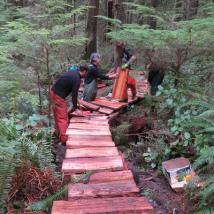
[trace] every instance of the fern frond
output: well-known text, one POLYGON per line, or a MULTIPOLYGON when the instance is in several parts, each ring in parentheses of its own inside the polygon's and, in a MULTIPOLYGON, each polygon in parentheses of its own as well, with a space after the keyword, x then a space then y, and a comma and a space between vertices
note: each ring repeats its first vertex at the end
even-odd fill
POLYGON ((46 198, 41 201, 36 202, 32 204, 28 205, 27 210, 34 211, 49 211, 52 205, 53 201, 59 199, 63 198, 66 194, 68 190, 68 186, 67 185, 63 187, 58 191, 54 194, 46 198))
POLYGON ((200 158, 197 158, 194 164, 194 167, 197 169, 205 164, 209 164, 209 165, 213 166, 214 162, 214 146, 210 146, 212 147, 206 148, 201 152, 201 153, 199 157, 200 158))
POLYGON ((96 17, 108 22, 112 23, 112 24, 120 26, 122 24, 121 20, 117 19, 110 18, 105 16, 99 15, 97 16, 96 17))
POLYGON ((214 212, 214 208, 204 208, 194 213, 195 214, 213 214, 214 212))
POLYGON ((208 110, 203 112, 202 114, 198 115, 198 117, 205 118, 210 118, 214 119, 214 109, 210 109, 208 110))

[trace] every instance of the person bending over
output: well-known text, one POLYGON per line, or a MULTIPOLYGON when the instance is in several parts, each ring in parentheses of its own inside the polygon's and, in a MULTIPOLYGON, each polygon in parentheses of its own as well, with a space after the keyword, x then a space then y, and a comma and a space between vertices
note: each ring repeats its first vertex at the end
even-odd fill
POLYGON ((71 72, 69 71, 64 72, 56 81, 53 85, 50 92, 50 97, 52 102, 52 106, 54 115, 56 132, 58 135, 59 139, 62 143, 66 143, 67 140, 66 131, 68 127, 68 116, 66 98, 70 93, 72 95, 73 109, 77 114, 81 114, 81 113, 77 108, 77 104, 78 92, 82 78, 86 76, 89 69, 87 65, 81 65, 71 72))

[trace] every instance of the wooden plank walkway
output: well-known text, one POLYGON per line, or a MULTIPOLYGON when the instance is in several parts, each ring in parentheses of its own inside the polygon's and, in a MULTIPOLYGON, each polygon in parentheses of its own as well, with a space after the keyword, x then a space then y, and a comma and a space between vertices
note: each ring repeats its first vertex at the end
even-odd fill
MULTIPOLYGON (((88 108, 98 109, 102 114, 98 113, 83 117, 73 117, 70 121, 69 126, 67 130, 68 140, 66 144, 67 148, 65 158, 62 165, 62 171, 65 176, 72 177, 85 175, 87 178, 86 182, 80 179, 78 183, 69 184, 68 189, 68 201, 54 201, 51 214, 102 214, 106 213, 117 214, 127 214, 134 213, 149 214, 153 213, 153 208, 145 198, 139 195, 139 190, 136 185, 131 171, 127 169, 123 155, 118 150, 113 142, 108 122, 111 117, 120 109, 127 106, 129 103, 121 103, 115 100, 109 100, 105 98, 99 98, 94 101, 92 107, 90 104, 88 108)), ((86 103, 81 103, 85 106, 89 105, 86 103)), ((135 101, 130 100, 130 103, 135 101)))

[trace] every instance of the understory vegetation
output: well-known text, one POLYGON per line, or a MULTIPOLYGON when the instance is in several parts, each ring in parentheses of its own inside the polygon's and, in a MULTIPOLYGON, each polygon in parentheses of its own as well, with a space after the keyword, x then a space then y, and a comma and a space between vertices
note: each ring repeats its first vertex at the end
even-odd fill
MULTIPOLYGON (((129 46, 135 50, 138 60, 135 66, 136 70, 145 70, 145 62, 152 59, 164 68, 165 73, 164 82, 158 89, 156 96, 147 95, 137 106, 129 109, 127 119, 113 127, 114 140, 122 147, 128 159, 144 169, 161 170, 161 163, 166 160, 182 156, 189 159, 203 184, 200 188, 188 184, 188 203, 192 213, 213 213, 214 199, 214 72, 214 2, 210 0, 186 1, 169 0, 171 1, 158 0, 156 5, 151 5, 149 0, 141 1, 128 1, 121 4, 129 16, 125 22, 118 17, 107 17, 103 10, 106 1, 102 0, 99 13, 97 17, 98 25, 105 27, 98 28, 95 48, 103 54, 104 62, 103 67, 109 68, 113 50, 112 43, 118 40, 124 41, 129 46), (131 125, 140 118, 145 119, 139 130, 134 130, 131 125), (188 9, 186 2, 197 2, 196 6, 188 9)), ((89 1, 55 0, 9 0, 0 2, 0 214, 15 211, 19 212, 27 207, 33 210, 49 210, 51 205, 44 202, 41 206, 40 201, 46 199, 49 203, 53 198, 61 197, 65 192, 61 179, 60 173, 56 171, 55 157, 53 153, 54 125, 52 119, 50 102, 48 96, 52 83, 69 65, 85 62, 85 45, 92 38, 87 38, 86 25, 88 11, 92 8, 89 1), (35 174, 39 175, 42 186, 37 190, 35 174), (33 181, 33 192, 29 191, 28 180, 33 181), (41 188, 48 184, 52 184, 43 192, 41 188), (38 202, 35 206, 30 206, 33 202, 38 202), (55 194, 51 199, 46 197, 50 197, 55 194)))

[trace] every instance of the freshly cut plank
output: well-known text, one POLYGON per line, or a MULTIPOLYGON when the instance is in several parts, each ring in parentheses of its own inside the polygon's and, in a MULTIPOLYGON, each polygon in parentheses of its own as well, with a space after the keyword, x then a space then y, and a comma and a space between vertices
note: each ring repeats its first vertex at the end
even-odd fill
POLYGON ((115 145, 113 141, 68 141, 66 142, 66 146, 69 150, 69 148, 71 149, 76 148, 93 147, 91 148, 96 147, 115 147, 115 145))
POLYGON ((96 129, 101 129, 101 130, 105 129, 109 130, 109 126, 108 124, 104 125, 100 125, 96 124, 97 125, 91 124, 83 124, 79 123, 73 124, 74 123, 70 124, 68 128, 71 129, 93 129, 91 130, 96 129))
POLYGON ((115 111, 113 110, 108 108, 102 107, 98 110, 100 113, 103 113, 108 115, 113 113, 115 111))
POLYGON ((129 180, 127 181, 115 181, 106 183, 86 184, 80 184, 80 183, 68 185, 68 199, 81 199, 95 197, 107 197, 126 196, 132 196, 136 195, 139 191, 134 181, 135 180, 129 180))
POLYGON ((80 158, 85 157, 83 158, 92 157, 99 157, 114 156, 119 155, 118 151, 116 147, 92 147, 94 148, 88 147, 84 147, 86 148, 72 149, 67 149, 66 151, 65 158, 80 158))
POLYGON ((89 117, 76 117, 74 118, 73 118, 69 121, 72 122, 98 122, 96 121, 104 122, 108 122, 107 116, 106 118, 98 117, 93 117, 95 118, 89 117))
POLYGON ((116 181, 129 180, 133 180, 133 175, 131 171, 130 170, 126 170, 124 171, 107 172, 101 172, 92 174, 89 179, 89 183, 102 183, 116 181))
POLYGON ((120 102, 116 101, 112 101, 111 99, 111 101, 97 98, 97 100, 96 98, 93 102, 92 100, 92 103, 100 106, 109 108, 114 110, 118 110, 128 105, 127 104, 127 103, 120 102))
POLYGON ((62 168, 62 172, 67 173, 81 173, 89 171, 105 171, 103 170, 115 171, 122 170, 123 168, 123 163, 121 157, 122 156, 114 156, 110 157, 104 157, 88 158, 84 158, 68 159, 64 159, 63 161, 62 168))
POLYGON ((118 76, 114 82, 114 84, 112 94, 112 98, 118 99, 121 100, 127 99, 127 92, 126 94, 127 88, 127 82, 129 73, 129 69, 122 70, 122 69, 118 67, 117 71, 118 75, 118 76))
POLYGON ((70 124, 77 124, 75 123, 87 124, 100 125, 100 126, 104 125, 108 125, 108 120, 103 121, 99 120, 78 120, 80 121, 74 120, 76 121, 70 121, 70 124))
POLYGON ((108 130, 99 130, 99 129, 91 131, 92 130, 87 130, 71 129, 67 129, 66 134, 67 135, 86 135, 84 136, 91 135, 95 136, 98 135, 111 135, 111 132, 108 130))
POLYGON ((98 136, 100 135, 96 136, 90 135, 90 136, 74 135, 70 136, 68 136, 68 141, 74 141, 72 142, 79 141, 77 142, 86 141, 92 141, 96 142, 94 141, 100 142, 102 141, 105 142, 103 141, 108 142, 112 142, 112 137, 110 136, 98 136))
POLYGON ((80 104, 88 109, 95 111, 97 111, 99 108, 99 106, 95 105, 92 104, 83 100, 78 99, 79 104, 80 104))
POLYGON ((85 199, 74 201, 54 201, 51 214, 108 214, 151 214, 153 213, 153 209, 152 207, 147 200, 143 197, 116 197, 114 198, 103 198, 85 199))

